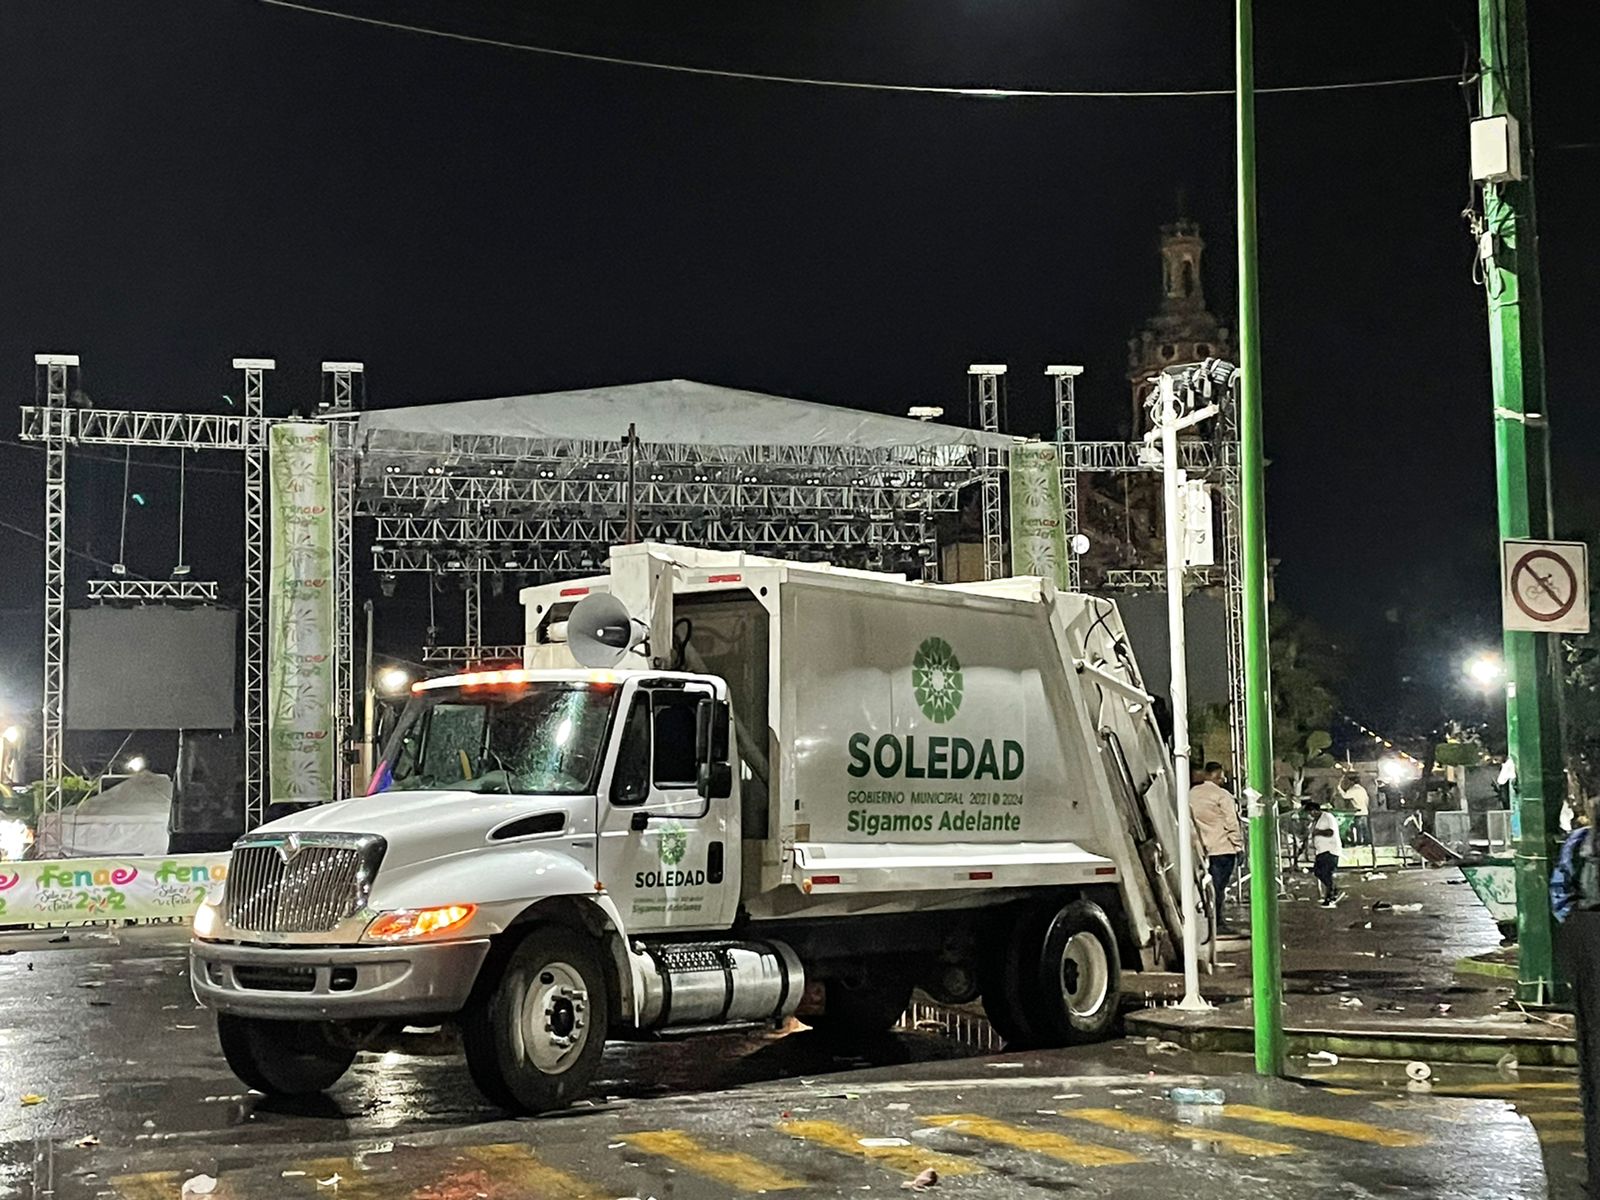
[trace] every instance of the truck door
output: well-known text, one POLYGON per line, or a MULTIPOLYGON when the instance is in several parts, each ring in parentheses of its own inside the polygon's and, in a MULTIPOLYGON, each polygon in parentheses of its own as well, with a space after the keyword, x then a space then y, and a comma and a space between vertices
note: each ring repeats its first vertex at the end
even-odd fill
POLYGON ((665 929, 721 929, 731 924, 738 901, 739 848, 730 815, 737 811, 738 795, 708 800, 697 790, 696 722, 699 703, 716 695, 711 683, 645 679, 633 685, 625 703, 608 784, 599 798, 599 877, 625 916, 629 933, 665 929))

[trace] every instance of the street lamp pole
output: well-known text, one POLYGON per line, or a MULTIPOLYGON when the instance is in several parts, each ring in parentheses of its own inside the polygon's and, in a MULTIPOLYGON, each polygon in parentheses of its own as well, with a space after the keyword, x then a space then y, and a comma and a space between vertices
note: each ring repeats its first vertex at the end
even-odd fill
POLYGON ((1257 1073, 1274 1076, 1283 1074, 1285 1049, 1282 1003, 1281 951, 1278 927, 1277 813, 1274 795, 1269 662, 1260 337, 1258 305, 1252 0, 1236 0, 1236 136, 1239 279, 1239 421, 1241 448, 1241 490, 1246 752, 1245 793, 1248 805, 1254 1043, 1257 1073))

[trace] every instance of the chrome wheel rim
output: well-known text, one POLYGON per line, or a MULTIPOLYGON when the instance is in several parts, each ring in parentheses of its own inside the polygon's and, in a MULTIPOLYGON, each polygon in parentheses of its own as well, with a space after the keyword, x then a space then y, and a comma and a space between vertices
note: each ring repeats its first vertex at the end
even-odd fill
POLYGON ((1061 990, 1069 1013, 1075 1018, 1089 1018, 1097 1014, 1106 1002, 1109 992, 1109 962, 1106 950, 1100 939, 1090 932, 1078 932, 1069 937, 1063 949, 1061 964, 1061 990))
POLYGON ((581 1054, 589 1036, 589 996, 583 976, 568 963, 554 962, 543 966, 536 972, 524 998, 522 1022, 524 1042, 529 1060, 544 1074, 559 1074, 569 1069, 581 1054))

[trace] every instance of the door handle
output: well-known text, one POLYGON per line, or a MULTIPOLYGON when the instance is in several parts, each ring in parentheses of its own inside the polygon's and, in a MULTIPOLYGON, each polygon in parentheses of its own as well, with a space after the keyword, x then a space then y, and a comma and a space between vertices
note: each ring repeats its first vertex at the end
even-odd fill
POLYGON ((721 840, 709 843, 707 861, 707 879, 710 884, 720 884, 724 877, 724 844, 721 840))

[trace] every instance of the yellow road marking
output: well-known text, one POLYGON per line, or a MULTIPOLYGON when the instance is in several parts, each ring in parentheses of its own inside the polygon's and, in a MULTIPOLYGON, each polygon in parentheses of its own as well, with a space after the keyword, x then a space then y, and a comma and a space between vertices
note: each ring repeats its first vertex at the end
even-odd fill
POLYGON ((1441 1084, 1434 1087, 1433 1094, 1454 1095, 1483 1095, 1496 1096, 1511 1092, 1526 1092, 1533 1091, 1546 1092, 1555 1091, 1576 1093, 1578 1085, 1574 1083, 1562 1082, 1540 1082, 1520 1083, 1500 1082, 1490 1083, 1455 1085, 1441 1084))
POLYGON ((1583 1129, 1562 1129, 1558 1130, 1537 1130, 1539 1142, 1546 1145, 1571 1144, 1582 1144, 1585 1136, 1583 1129))
POLYGON ((867 1134, 833 1122, 817 1120, 793 1120, 780 1123, 779 1128, 794 1137, 845 1154, 865 1158, 904 1174, 914 1176, 925 1168, 932 1167, 942 1175, 956 1176, 983 1173, 980 1165, 955 1156, 931 1152, 917 1146, 867 1146, 860 1143, 867 1134))
POLYGON ((1343 1087, 1327 1087, 1323 1089, 1329 1094, 1343 1096, 1356 1096, 1364 1094, 1358 1089, 1343 1087))
POLYGON ((1203 1126, 1163 1122, 1112 1109, 1085 1108, 1061 1111, 1060 1116, 1085 1121, 1118 1131, 1145 1136, 1211 1143, 1233 1152, 1259 1157, 1297 1153, 1297 1148, 1286 1144, 1261 1140, 1203 1126))
POLYGON ((1583 1118, 1581 1111, 1563 1110, 1555 1110, 1527 1113, 1522 1114, 1536 1127, 1547 1124, 1570 1123, 1582 1122, 1583 1118))
POLYGON ((177 1171, 165 1171, 115 1177, 110 1181, 115 1192, 123 1200, 170 1200, 180 1192, 184 1176, 177 1171))
POLYGON ((698 1174, 746 1192, 794 1190, 809 1187, 807 1183, 796 1180, 753 1158, 741 1154, 711 1149, 684 1132, 675 1130, 660 1130, 623 1135, 623 1140, 640 1150, 669 1159, 698 1174))
POLYGON ((1224 1116, 1241 1120, 1322 1134, 1389 1147, 1414 1147, 1425 1143, 1427 1139, 1419 1134, 1402 1130, 1380 1127, 1360 1122, 1268 1109, 1247 1105, 1225 1105, 1222 1110, 1224 1116))
POLYGON ((925 1118, 930 1124, 953 1128, 958 1132, 1015 1148, 1034 1152, 1079 1166, 1126 1165, 1141 1161, 1138 1156, 1119 1149, 1083 1142, 1052 1132, 1013 1125, 972 1114, 957 1114, 925 1118))
POLYGON ((329 1157, 294 1163, 292 1168, 306 1171, 305 1176, 283 1181, 296 1184, 329 1198, 336 1195, 339 1200, 387 1200, 394 1195, 394 1181, 383 1172, 377 1177, 350 1157, 329 1157), (330 1178, 338 1174, 340 1181, 335 1188, 318 1188, 319 1181, 330 1178))
POLYGON ((496 1144, 466 1148, 466 1156, 491 1169, 495 1180, 509 1180, 526 1189, 531 1196, 544 1200, 599 1200, 602 1194, 579 1179, 538 1159, 527 1146, 517 1144, 496 1144))

